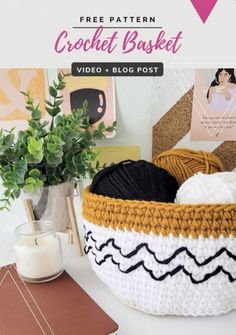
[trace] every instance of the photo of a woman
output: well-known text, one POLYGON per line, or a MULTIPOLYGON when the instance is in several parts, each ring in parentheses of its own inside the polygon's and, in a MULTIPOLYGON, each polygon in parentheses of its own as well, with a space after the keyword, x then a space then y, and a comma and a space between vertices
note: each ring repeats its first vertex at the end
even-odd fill
POLYGON ((234 69, 225 69, 221 68, 223 69, 218 69, 215 75, 215 79, 212 82, 209 89, 208 88, 207 97, 209 105, 212 101, 214 94, 221 94, 226 100, 230 100, 233 94, 235 94, 236 84, 236 80, 235 76, 234 69))
POLYGON ((195 74, 194 91, 193 98, 191 128, 191 139, 197 141, 201 140, 212 141, 236 141, 236 68, 211 68, 207 69, 196 69, 195 74))

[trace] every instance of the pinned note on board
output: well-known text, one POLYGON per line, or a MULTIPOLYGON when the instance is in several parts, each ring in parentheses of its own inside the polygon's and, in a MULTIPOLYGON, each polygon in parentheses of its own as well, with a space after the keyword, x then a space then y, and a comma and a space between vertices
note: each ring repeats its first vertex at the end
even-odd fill
POLYGON ((94 152, 99 153, 98 160, 99 160, 101 164, 105 164, 109 165, 113 163, 118 163, 121 161, 130 159, 135 161, 140 159, 140 147, 137 145, 124 145, 120 146, 98 146, 94 148, 94 152))

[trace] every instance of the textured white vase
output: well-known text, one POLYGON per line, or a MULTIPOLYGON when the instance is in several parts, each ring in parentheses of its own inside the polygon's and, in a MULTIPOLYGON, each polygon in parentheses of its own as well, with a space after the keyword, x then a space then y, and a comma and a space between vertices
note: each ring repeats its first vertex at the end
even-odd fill
POLYGON ((66 182, 58 185, 46 186, 37 190, 32 193, 28 193, 22 192, 22 200, 29 199, 33 202, 32 203, 35 219, 36 220, 48 220, 52 222, 55 226, 57 231, 64 231, 66 228, 71 227, 68 211, 66 199, 67 196, 73 196, 74 190, 74 182, 66 182))

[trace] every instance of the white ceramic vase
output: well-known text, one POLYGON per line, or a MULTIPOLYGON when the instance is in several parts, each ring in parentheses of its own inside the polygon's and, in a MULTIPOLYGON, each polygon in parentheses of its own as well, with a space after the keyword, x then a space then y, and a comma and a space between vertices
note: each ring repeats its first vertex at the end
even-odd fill
POLYGON ((47 220, 52 222, 55 226, 57 231, 64 231, 66 228, 71 227, 68 211, 66 199, 67 196, 73 196, 74 190, 74 182, 66 182, 56 185, 48 186, 38 189, 32 193, 28 193, 22 192, 22 200, 29 199, 33 202, 32 203, 35 220, 47 220))

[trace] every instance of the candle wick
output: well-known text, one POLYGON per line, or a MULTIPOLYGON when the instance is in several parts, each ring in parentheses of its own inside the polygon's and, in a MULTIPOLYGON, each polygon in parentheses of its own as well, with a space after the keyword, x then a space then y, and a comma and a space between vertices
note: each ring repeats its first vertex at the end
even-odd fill
POLYGON ((37 238, 33 239, 35 240, 35 245, 38 245, 37 240, 37 238))

